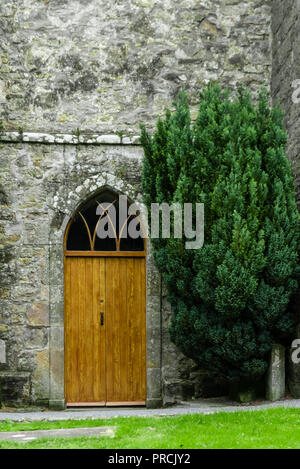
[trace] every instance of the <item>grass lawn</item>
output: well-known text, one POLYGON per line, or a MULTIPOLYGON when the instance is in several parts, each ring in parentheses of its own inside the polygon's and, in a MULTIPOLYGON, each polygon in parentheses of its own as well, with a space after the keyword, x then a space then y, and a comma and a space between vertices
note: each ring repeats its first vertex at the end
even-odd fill
POLYGON ((268 410, 213 414, 209 415, 190 415, 146 418, 142 417, 127 417, 107 419, 49 422, 14 422, 10 421, 0 422, 0 431, 13 431, 60 428, 67 428, 112 425, 117 426, 115 438, 103 437, 94 437, 42 439, 26 443, 18 443, 7 441, 0 441, 0 449, 15 448, 81 448, 136 449, 145 448, 150 449, 235 448, 300 448, 300 409, 291 409, 277 408, 268 410))

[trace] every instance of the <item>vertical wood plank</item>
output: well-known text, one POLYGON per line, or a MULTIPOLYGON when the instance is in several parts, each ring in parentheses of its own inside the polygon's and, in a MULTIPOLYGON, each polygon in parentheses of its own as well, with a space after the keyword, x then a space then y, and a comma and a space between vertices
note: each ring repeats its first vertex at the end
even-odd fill
POLYGON ((78 349, 78 368, 79 374, 78 378, 79 384, 79 394, 82 400, 82 401, 86 401, 85 382, 85 359, 84 350, 86 337, 85 314, 85 303, 86 299, 85 290, 86 285, 85 284, 85 259, 80 257, 78 260, 78 271, 79 275, 78 296, 78 340, 79 344, 78 349))
POLYGON ((100 353, 100 334, 99 311, 100 289, 100 261, 96 258, 92 258, 92 272, 93 294, 93 323, 94 327, 93 338, 93 352, 91 358, 94 366, 93 381, 93 391, 92 393, 93 401, 97 401, 97 397, 101 386, 101 376, 100 353))
POLYGON ((119 338, 120 346, 119 350, 120 356, 120 401, 128 401, 128 385, 127 374, 128 356, 127 349, 128 335, 128 331, 126 326, 127 322, 127 279, 126 270, 127 258, 119 258, 116 264, 119 272, 119 298, 120 296, 119 313, 120 329, 119 338))
POLYGON ((99 401, 107 401, 106 393, 107 395, 106 384, 106 258, 99 258, 98 262, 99 264, 98 268, 99 270, 99 289, 100 293, 97 298, 98 302, 97 315, 99 344, 97 348, 98 359, 97 357, 98 365, 99 381, 97 393, 99 401), (100 313, 103 312, 104 318, 104 323, 101 327, 101 320, 100 313))
POLYGON ((77 257, 71 265, 71 288, 72 306, 70 314, 70 320, 72 324, 72 354, 71 359, 72 365, 72 382, 73 398, 75 401, 79 399, 80 394, 79 387, 79 356, 78 337, 80 328, 79 325, 79 291, 80 277, 79 260, 77 257))
POLYGON ((113 357, 115 341, 114 334, 114 297, 113 293, 114 289, 113 276, 113 267, 110 257, 106 261, 105 279, 106 289, 106 315, 105 320, 106 326, 106 387, 107 399, 109 402, 114 394, 114 376, 113 357))
POLYGON ((127 311, 127 320, 128 336, 129 340, 128 345, 128 363, 127 367, 128 383, 128 389, 129 391, 128 396, 128 400, 134 400, 134 352, 135 346, 134 341, 133 328, 135 318, 134 317, 134 297, 135 293, 134 288, 134 264, 133 259, 128 259, 127 262, 127 311))
POLYGON ((140 324, 141 308, 141 297, 139 272, 140 262, 133 262, 134 267, 133 271, 134 279, 133 277, 134 291, 134 308, 132 313, 134 316, 133 326, 132 329, 134 348, 134 354, 132 366, 133 366, 133 392, 134 400, 138 400, 139 395, 140 381, 140 367, 142 366, 141 359, 141 348, 140 344, 141 340, 141 332, 139 329, 140 324))
POLYGON ((84 348, 81 353, 84 359, 84 366, 85 370, 84 374, 85 380, 85 384, 86 402, 94 400, 93 384, 95 371, 94 373, 95 364, 94 349, 95 326, 93 294, 94 294, 93 285, 92 258, 87 258, 84 260, 85 268, 85 299, 84 322, 85 327, 84 336, 84 348))

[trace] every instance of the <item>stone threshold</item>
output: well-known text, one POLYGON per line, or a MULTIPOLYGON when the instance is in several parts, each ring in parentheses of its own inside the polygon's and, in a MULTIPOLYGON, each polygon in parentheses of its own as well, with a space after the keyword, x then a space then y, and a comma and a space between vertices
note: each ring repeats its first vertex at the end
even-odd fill
POLYGON ((57 133, 57 134, 33 132, 0 132, 0 142, 17 143, 35 143, 58 144, 67 144, 76 145, 80 144, 91 145, 140 145, 140 136, 126 136, 114 134, 91 134, 81 135, 57 133))

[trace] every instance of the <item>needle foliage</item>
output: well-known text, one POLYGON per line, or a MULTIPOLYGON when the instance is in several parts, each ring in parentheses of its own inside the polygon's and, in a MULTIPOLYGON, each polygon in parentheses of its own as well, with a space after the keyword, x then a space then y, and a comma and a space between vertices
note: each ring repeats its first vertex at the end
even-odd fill
POLYGON ((145 203, 150 211, 152 203, 204 203, 205 217, 204 246, 200 249, 185 249, 186 239, 153 239, 154 258, 168 291, 168 296, 172 309, 171 339, 185 355, 193 359, 212 376, 231 381, 260 378, 267 370, 267 355, 274 343, 282 343, 292 334, 294 319, 291 304, 298 287, 299 271, 299 213, 297 209, 293 176, 290 165, 285 153, 286 135, 283 126, 283 115, 278 107, 270 108, 268 93, 263 88, 256 103, 248 92, 241 88, 233 99, 216 84, 210 84, 201 92, 197 118, 192 124, 186 91, 179 92, 174 112, 167 111, 163 119, 159 119, 153 137, 148 134, 145 127, 141 125, 141 141, 144 149, 143 172, 142 179, 145 203))

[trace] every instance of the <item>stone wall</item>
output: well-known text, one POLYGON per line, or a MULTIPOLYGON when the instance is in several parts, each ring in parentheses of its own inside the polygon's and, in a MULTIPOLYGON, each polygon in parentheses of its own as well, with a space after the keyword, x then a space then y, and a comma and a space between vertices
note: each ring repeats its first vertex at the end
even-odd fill
MULTIPOLYGON (((19 386, 20 394, 17 399, 14 393, 11 398, 7 392, 3 397, 8 404, 25 398, 22 386, 26 387, 26 401, 45 402, 49 401, 49 362, 50 358, 49 335, 49 308, 55 309, 57 317, 54 322, 58 325, 63 321, 63 292, 58 280, 58 270, 63 271, 62 259, 56 259, 53 247, 55 241, 51 238, 61 226, 64 216, 68 211, 67 203, 74 192, 87 180, 105 173, 120 175, 134 186, 138 187, 140 179, 141 149, 133 146, 88 146, 28 143, 6 143, 0 145, 1 210, 0 208, 1 284, 0 296, 1 300, 0 338, 6 342, 6 363, 0 363, 0 383, 6 380, 8 370, 14 376, 14 380, 24 384, 19 386), (58 196, 67 205, 58 204, 58 196)), ((16 386, 12 385, 11 390, 16 386)))
POLYGON ((285 124, 288 134, 287 156, 290 158, 295 178, 297 195, 300 208, 300 135, 299 131, 300 123, 300 0, 273 0, 272 23, 272 94, 274 102, 278 101, 281 107, 285 112, 285 124))
POLYGON ((129 0, 125 1, 86 0, 8 0, 0 4, 0 31, 5 40, 0 43, 0 111, 6 130, 42 131, 69 133, 78 128, 83 132, 115 133, 123 131, 127 134, 136 133, 140 122, 144 122, 150 129, 166 106, 171 106, 177 92, 184 84, 190 90, 193 104, 197 104, 197 95, 201 84, 211 79, 218 79, 233 89, 240 85, 246 85, 254 92, 263 81, 268 87, 270 80, 270 0, 129 0))

